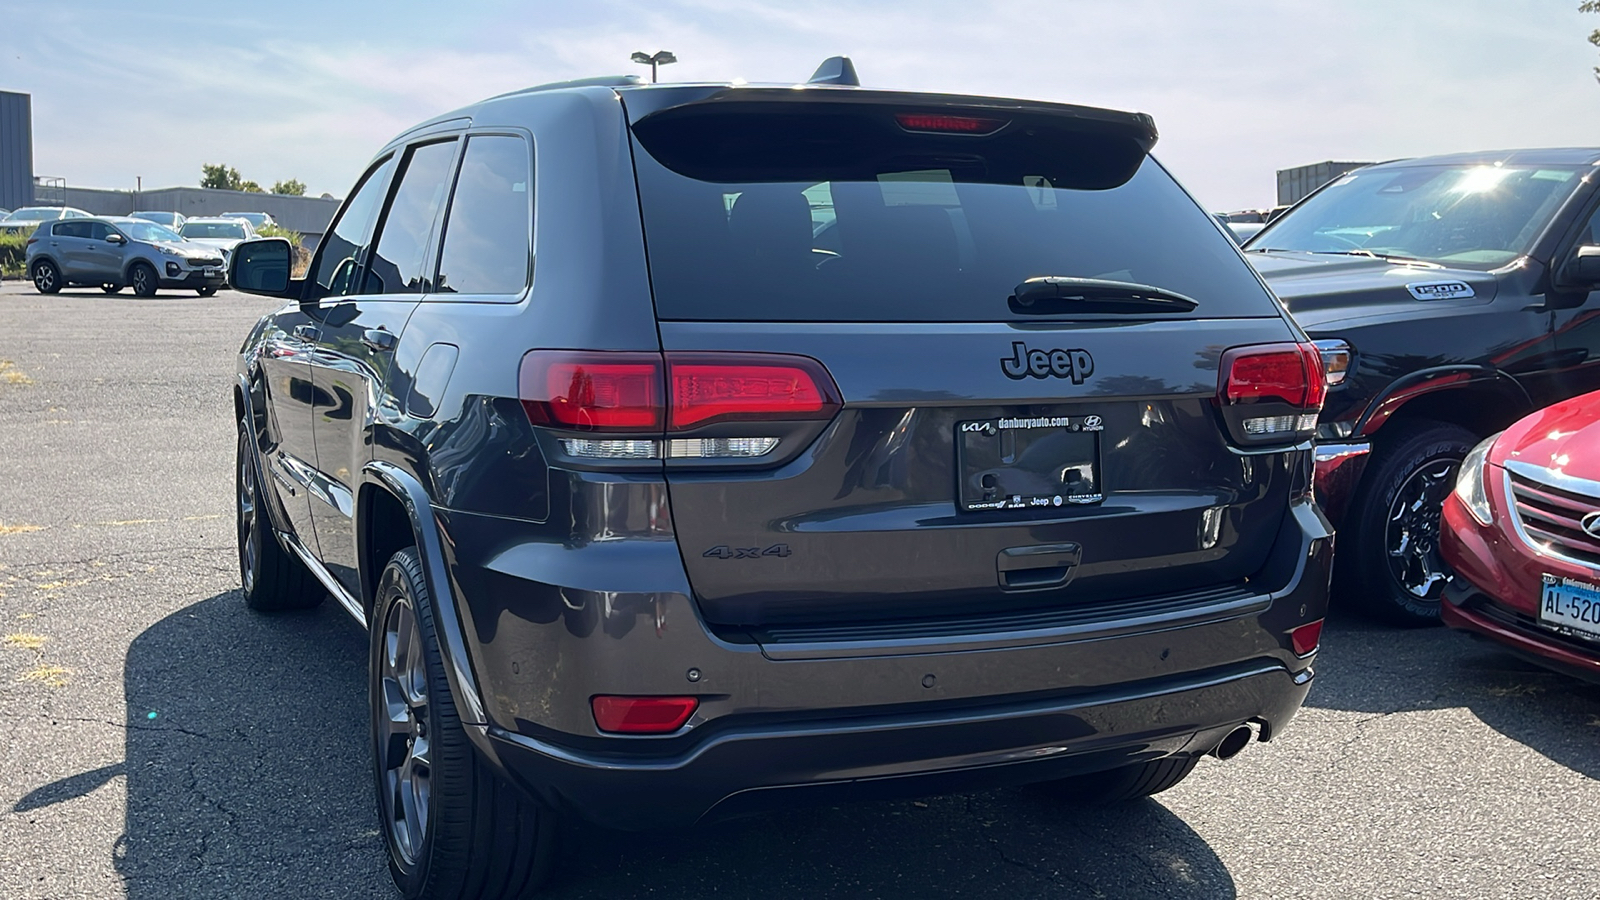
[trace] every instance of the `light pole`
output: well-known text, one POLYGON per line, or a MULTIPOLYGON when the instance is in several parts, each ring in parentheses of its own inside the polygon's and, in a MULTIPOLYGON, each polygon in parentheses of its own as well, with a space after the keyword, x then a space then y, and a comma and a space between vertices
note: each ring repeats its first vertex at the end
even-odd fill
POLYGON ((651 83, 657 83, 659 66, 677 62, 675 55, 669 51, 662 50, 653 55, 649 55, 642 52, 634 52, 631 56, 632 61, 641 64, 650 65, 652 74, 651 83))

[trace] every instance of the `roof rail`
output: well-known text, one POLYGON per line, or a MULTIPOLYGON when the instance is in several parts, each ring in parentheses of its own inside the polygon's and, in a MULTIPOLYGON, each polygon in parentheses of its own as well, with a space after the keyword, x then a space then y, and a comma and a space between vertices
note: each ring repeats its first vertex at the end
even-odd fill
POLYGON ((829 84, 860 87, 860 81, 854 66, 850 59, 844 56, 829 57, 822 63, 808 81, 807 84, 829 84))
POLYGON ((631 75, 620 75, 598 76, 544 84, 525 88, 509 92, 490 98, 495 99, 545 91, 595 86, 623 87, 640 85, 644 83, 640 76, 631 75))

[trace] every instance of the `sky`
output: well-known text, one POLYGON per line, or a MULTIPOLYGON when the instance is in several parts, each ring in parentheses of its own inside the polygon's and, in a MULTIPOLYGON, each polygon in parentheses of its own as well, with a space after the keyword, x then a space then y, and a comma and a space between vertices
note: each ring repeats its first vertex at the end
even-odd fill
POLYGON ((426 118, 517 87, 600 74, 648 73, 628 60, 631 51, 672 50, 681 62, 661 69, 663 81, 803 82, 826 56, 849 55, 867 87, 1011 96, 1143 111, 1153 115, 1162 135, 1154 153, 1208 209, 1229 210, 1273 205, 1276 169, 1327 160, 1369 160, 1514 147, 1600 145, 1600 52, 1585 41, 1600 15, 1577 13, 1577 0, 1350 0, 1334 4, 1279 0, 997 0, 993 2, 770 2, 763 0, 586 0, 582 3, 292 0, 247 4, 156 4, 94 0, 0 0, 0 88, 33 95, 35 174, 62 177, 73 187, 150 188, 197 184, 203 163, 224 163, 265 186, 290 177, 341 198, 375 152, 395 134, 426 118))

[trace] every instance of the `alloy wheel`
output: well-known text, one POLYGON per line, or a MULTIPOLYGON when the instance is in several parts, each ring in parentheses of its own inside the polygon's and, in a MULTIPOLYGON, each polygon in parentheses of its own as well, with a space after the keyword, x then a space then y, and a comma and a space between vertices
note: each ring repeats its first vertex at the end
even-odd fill
POLYGON ((382 708, 377 747, 383 782, 382 800, 386 823, 394 845, 408 864, 415 864, 420 857, 427 830, 431 790, 432 747, 428 727, 428 698, 427 673, 416 615, 408 599, 402 596, 391 602, 384 624, 380 677, 382 708))
POLYGON ((37 290, 41 293, 48 293, 54 290, 56 286, 57 274, 53 266, 46 264, 42 264, 35 267, 33 279, 37 290))
POLYGON ((1420 599, 1437 601, 1452 571, 1442 557, 1439 546, 1443 503, 1453 486, 1460 461, 1453 459, 1436 459, 1424 464, 1409 475, 1391 503, 1386 527, 1385 544, 1391 574, 1403 590, 1420 599))

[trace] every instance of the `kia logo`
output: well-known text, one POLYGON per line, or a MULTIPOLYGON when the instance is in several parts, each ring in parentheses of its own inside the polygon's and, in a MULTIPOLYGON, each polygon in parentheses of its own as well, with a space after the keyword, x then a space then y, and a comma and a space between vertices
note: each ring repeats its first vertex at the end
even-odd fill
POLYGON ((1582 518, 1580 523, 1583 530, 1591 536, 1600 538, 1600 511, 1595 511, 1587 514, 1582 518))

